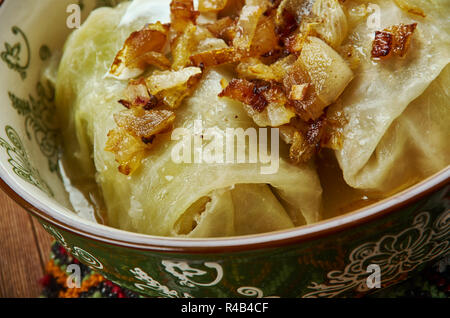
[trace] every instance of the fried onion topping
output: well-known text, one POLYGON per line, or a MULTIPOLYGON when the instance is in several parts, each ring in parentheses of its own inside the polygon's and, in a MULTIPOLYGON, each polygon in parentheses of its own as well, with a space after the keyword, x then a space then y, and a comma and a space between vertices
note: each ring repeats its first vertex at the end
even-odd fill
POLYGON ((405 56, 409 48, 411 41, 412 36, 418 24, 416 23, 406 25, 404 24, 395 25, 391 27, 384 30, 375 32, 375 38, 372 45, 372 50, 371 54, 373 59, 381 60, 390 58, 395 55, 401 58, 405 56))
POLYGON ((105 150, 114 154, 116 160, 119 164, 119 171, 128 176, 138 169, 142 161, 148 154, 156 135, 164 133, 171 130, 176 115, 173 112, 165 110, 145 110, 140 108, 128 109, 114 115, 114 119, 118 128, 111 130, 108 134, 105 150))
MULTIPOLYGON (((223 89, 219 96, 233 99, 242 103, 244 109, 256 125, 264 127, 280 127, 281 136, 290 146, 290 158, 295 163, 306 163, 323 147, 338 149, 342 146, 341 120, 329 112, 338 101, 341 94, 354 77, 353 72, 357 67, 357 58, 348 43, 344 42, 355 19, 348 11, 344 0, 299 1, 295 0, 199 0, 197 12, 193 0, 172 0, 170 4, 171 24, 152 23, 130 35, 116 56, 110 70, 110 75, 120 80, 128 80, 128 85, 120 102, 126 109, 113 116, 117 127, 109 132, 106 150, 114 153, 121 173, 129 175, 138 169, 141 161, 150 154, 155 137, 172 129, 177 110, 186 98, 193 94, 203 75, 209 68, 226 64, 225 68, 236 71, 230 81, 223 79, 221 83, 223 89)), ((384 59, 394 56, 404 57, 407 53, 416 24, 401 24, 376 32, 371 55, 375 59, 384 59)), ((408 5, 410 0, 397 0, 411 13, 421 15, 421 10, 408 5)))
POLYGON ((141 74, 143 70, 144 63, 155 65, 159 67, 167 65, 167 59, 164 59, 160 54, 165 46, 168 37, 169 27, 158 22, 157 23, 148 25, 144 28, 131 34, 126 40, 122 49, 118 52, 110 69, 110 74, 119 78, 124 79, 132 78, 141 74), (153 52, 153 54, 148 53, 153 52))

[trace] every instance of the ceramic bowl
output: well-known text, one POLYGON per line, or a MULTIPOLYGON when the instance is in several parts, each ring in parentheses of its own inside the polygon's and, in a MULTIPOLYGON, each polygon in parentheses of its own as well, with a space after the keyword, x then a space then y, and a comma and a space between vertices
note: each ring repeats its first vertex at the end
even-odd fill
MULTIPOLYGON (((388 199, 366 208, 309 226, 267 234, 223 239, 183 239, 152 237, 123 231, 86 221, 73 213, 65 201, 64 189, 58 170, 57 130, 51 125, 53 92, 47 84, 40 82, 40 72, 61 46, 71 30, 66 27, 67 7, 74 0, 24 0, 18 1, 0 0, 0 106, 0 172, 2 188, 33 215, 52 236, 82 262, 118 284, 149 296, 178 297, 325 297, 358 296, 378 290, 379 286, 368 283, 369 275, 376 273, 369 266, 375 264, 380 274, 380 287, 384 288, 403 280, 450 251, 449 168, 388 199)), ((114 5, 116 1, 81 0, 83 18, 97 5, 114 5)))

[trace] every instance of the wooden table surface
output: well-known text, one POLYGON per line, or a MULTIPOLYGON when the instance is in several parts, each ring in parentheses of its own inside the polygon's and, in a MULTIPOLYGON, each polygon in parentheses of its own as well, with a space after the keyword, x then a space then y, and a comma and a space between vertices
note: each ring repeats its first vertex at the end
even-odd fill
POLYGON ((0 297, 39 297, 41 290, 38 281, 44 274, 44 268, 50 253, 50 247, 52 240, 50 236, 41 226, 38 222, 4 193, 0 189, 0 297))

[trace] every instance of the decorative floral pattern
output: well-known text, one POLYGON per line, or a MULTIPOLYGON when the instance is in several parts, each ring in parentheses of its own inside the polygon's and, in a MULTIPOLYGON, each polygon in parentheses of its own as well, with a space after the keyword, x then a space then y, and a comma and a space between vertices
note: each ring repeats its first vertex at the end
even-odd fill
POLYGON ((366 270, 371 263, 379 266, 381 270, 381 285, 385 286, 397 281, 403 275, 413 270, 418 266, 445 254, 450 251, 450 244, 448 237, 450 230, 450 213, 448 209, 436 219, 432 227, 428 226, 430 219, 430 212, 422 212, 414 218, 412 226, 395 235, 385 235, 379 241, 366 243, 353 250, 349 257, 349 263, 343 271, 332 271, 327 274, 328 284, 314 282, 308 287, 313 290, 302 297, 335 297, 351 290, 358 292, 367 292, 369 289, 366 282, 367 278, 370 274, 366 270))
POLYGON ((270 296, 264 297, 264 294, 262 290, 256 287, 248 286, 244 286, 237 289, 237 293, 241 295, 246 297, 261 298, 281 298, 278 296, 270 296))
MULTIPOLYGON (((200 276, 207 274, 207 272, 193 268, 185 262, 162 261, 162 263, 168 273, 179 279, 179 284, 183 286, 192 287, 198 286, 205 287, 210 287, 218 284, 223 279, 223 270, 221 265, 217 263, 204 263, 205 266, 209 268, 214 268, 217 272, 217 277, 213 282, 206 284, 200 284, 189 279, 189 277, 200 276)), ((188 293, 184 293, 181 297, 178 292, 170 289, 151 277, 144 271, 140 268, 136 268, 130 271, 136 279, 145 283, 135 283, 136 287, 141 290, 149 289, 163 296, 173 298, 192 298, 193 296, 188 293)), ((237 293, 241 296, 260 298, 264 298, 264 293, 260 288, 248 286, 244 286, 237 289, 237 293)), ((270 298, 278 298, 278 296, 270 296, 270 298)))
POLYGON ((40 81, 36 87, 38 98, 36 98, 30 95, 28 100, 21 98, 10 92, 8 94, 13 107, 19 115, 25 116, 25 130, 28 138, 31 140, 33 131, 35 140, 36 140, 42 153, 48 160, 49 170, 52 172, 58 172, 58 145, 57 140, 58 130, 56 126, 55 109, 53 102, 54 98, 54 89, 51 84, 47 83, 47 89, 40 81))
POLYGON ((202 270, 196 269, 189 266, 187 262, 175 262, 166 260, 162 260, 162 264, 167 272, 179 279, 179 283, 181 286, 194 287, 195 285, 200 286, 213 286, 218 284, 222 280, 223 274, 223 270, 221 265, 217 263, 212 262, 208 262, 204 263, 204 267, 215 269, 217 273, 216 277, 213 282, 207 283, 202 283, 196 282, 191 279, 196 276, 202 276, 208 273, 202 270))
MULTIPOLYGON (((171 290, 166 286, 163 285, 159 282, 154 279, 145 272, 140 268, 135 268, 129 271, 134 275, 134 278, 144 283, 135 283, 134 285, 139 289, 143 291, 147 289, 151 290, 159 294, 159 295, 171 298, 178 298, 180 297, 177 291, 171 290)), ((183 293, 184 298, 193 298, 189 293, 183 293)))
POLYGON ((5 47, 5 51, 1 52, 0 55, 1 59, 6 63, 9 68, 19 73, 23 81, 27 75, 26 71, 30 64, 31 58, 29 41, 23 31, 17 26, 12 26, 12 33, 22 37, 23 43, 18 42, 13 45, 7 42, 4 43, 5 47), (22 51, 23 47, 22 44, 25 44, 26 52, 26 60, 22 65, 22 51))
POLYGON ((93 268, 98 270, 102 270, 104 268, 103 265, 98 259, 88 252, 76 246, 71 249, 71 254, 79 260, 82 261, 87 265, 93 268))
POLYGON ((52 226, 44 223, 41 223, 44 229, 55 238, 57 242, 63 246, 66 250, 70 251, 71 254, 79 260, 85 263, 92 268, 98 270, 102 270, 104 267, 102 263, 95 257, 92 254, 81 248, 76 246, 70 247, 66 241, 61 233, 52 226))
POLYGON ((4 148, 9 158, 8 161, 11 166, 14 173, 21 178, 27 182, 37 187, 46 193, 50 196, 54 196, 53 192, 46 182, 41 178, 39 171, 32 166, 24 146, 20 138, 17 133, 12 127, 8 125, 5 129, 6 134, 9 140, 9 142, 2 138, 0 138, 0 146, 4 148))
MULTIPOLYGON (((431 216, 429 212, 423 212, 415 216, 410 227, 394 235, 384 235, 379 241, 366 243, 357 247, 350 253, 349 262, 343 271, 334 271, 327 273, 328 283, 319 284, 314 282, 308 287, 311 291, 302 297, 330 297, 341 296, 346 292, 352 292, 363 293, 369 290, 366 283, 369 274, 365 271, 370 264, 377 264, 381 270, 381 285, 386 286, 393 282, 404 279, 406 274, 424 263, 446 254, 450 251, 450 243, 448 239, 450 232, 450 211, 446 210, 430 224, 431 216)), ((206 262, 202 264, 205 268, 214 269, 216 273, 194 267, 186 261, 161 260, 161 263, 165 271, 174 277, 176 282, 181 286, 190 288, 203 287, 208 290, 221 283, 225 275, 221 264, 214 262, 206 262), (198 282, 201 276, 208 281, 211 276, 215 277, 210 283, 198 282)), ((192 294, 167 287, 138 266, 129 270, 135 280, 134 286, 143 293, 148 295, 175 298, 192 298, 192 294)), ((74 256, 92 268, 101 270, 105 267, 99 260, 90 253, 76 246, 71 247, 60 233, 50 225, 43 224, 45 229, 50 233, 74 256)), ((263 289, 253 286, 243 286, 236 289, 236 296, 260 298, 267 297, 273 298, 279 296, 264 296, 263 289)), ((204 294, 201 290, 197 290, 200 296, 204 294)))
POLYGON ((43 227, 49 234, 53 236, 58 243, 62 245, 65 249, 69 250, 70 248, 61 233, 52 226, 46 224, 42 222, 40 222, 43 227))

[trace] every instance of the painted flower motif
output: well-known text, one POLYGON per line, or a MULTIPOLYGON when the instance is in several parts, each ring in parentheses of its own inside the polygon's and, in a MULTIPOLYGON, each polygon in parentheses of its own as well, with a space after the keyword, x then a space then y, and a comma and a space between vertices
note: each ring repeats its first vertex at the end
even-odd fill
POLYGON ((66 249, 69 250, 70 248, 61 233, 52 226, 44 223, 41 223, 42 227, 51 235, 52 235, 55 240, 66 249))
MULTIPOLYGON (((9 68, 19 73, 23 81, 27 75, 26 71, 30 65, 31 58, 30 47, 28 40, 24 32, 17 26, 12 26, 12 34, 22 37, 22 42, 18 42, 12 45, 6 41, 4 44, 5 50, 0 53, 0 57, 6 64, 9 68), (23 62, 22 48, 23 50, 23 44, 25 44, 26 52, 26 58, 23 62)), ((0 2, 0 6, 3 4, 0 2)))
POLYGON ((95 257, 90 253, 85 250, 80 248, 76 246, 75 245, 71 251, 72 255, 76 257, 77 259, 82 261, 90 267, 96 270, 102 270, 104 267, 102 263, 95 257))
POLYGON ((83 249, 77 246, 71 247, 67 242, 61 233, 52 226, 44 223, 40 223, 46 231, 54 237, 56 241, 68 251, 76 258, 92 268, 96 270, 102 270, 104 267, 102 263, 94 256, 90 253, 83 249))
POLYGON ((366 243, 353 250, 349 257, 349 263, 343 271, 332 271, 327 274, 328 284, 313 282, 308 288, 315 290, 302 297, 334 297, 350 291, 365 292, 370 289, 367 285, 367 279, 371 273, 366 270, 372 264, 378 265, 381 271, 381 284, 385 286, 398 280, 405 274, 413 270, 418 266, 450 251, 450 243, 447 236, 450 231, 450 211, 446 211, 437 218, 432 227, 429 226, 430 216, 429 212, 422 212, 415 217, 411 227, 395 235, 385 235, 379 241, 366 243))
POLYGON ((187 262, 178 262, 163 260, 162 264, 167 272, 172 275, 176 277, 179 281, 180 285, 189 287, 202 286, 213 286, 218 284, 222 280, 223 274, 223 270, 221 265, 217 263, 209 262, 204 263, 205 267, 214 269, 217 273, 216 278, 212 282, 208 283, 200 283, 193 280, 196 276, 203 276, 209 274, 206 271, 190 267, 187 262))
POLYGON ((264 292, 259 288, 251 286, 244 286, 238 288, 237 291, 238 294, 246 297, 257 298, 281 298, 278 296, 264 296, 264 292))
MULTIPOLYGON (((154 279, 148 274, 140 268, 136 267, 138 268, 131 269, 130 272, 136 280, 141 281, 138 283, 134 283, 135 287, 143 291, 147 289, 151 290, 162 296, 172 298, 178 298, 180 297, 177 291, 171 290, 166 286, 161 284, 161 283, 154 279)), ((184 292, 183 297, 186 298, 193 298, 190 294, 184 292)))
POLYGON ((38 170, 32 166, 25 148, 18 134, 15 129, 8 125, 5 128, 5 132, 9 140, 8 141, 0 137, 0 147, 4 148, 8 157, 8 161, 11 166, 14 173, 25 181, 35 186, 47 194, 48 196, 53 197, 54 195, 52 190, 41 176, 38 170))

